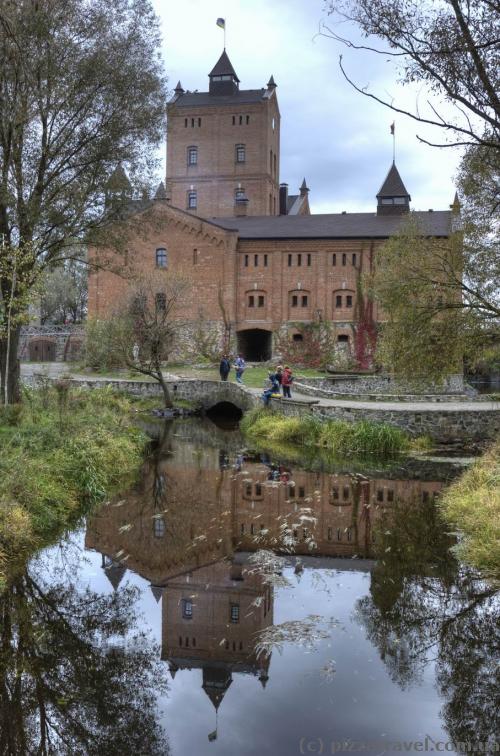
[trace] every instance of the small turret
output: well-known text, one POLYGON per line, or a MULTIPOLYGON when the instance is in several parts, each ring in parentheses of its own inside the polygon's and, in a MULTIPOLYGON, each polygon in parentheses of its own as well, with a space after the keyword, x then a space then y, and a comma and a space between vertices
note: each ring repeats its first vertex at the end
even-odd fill
POLYGON ((225 50, 225 48, 222 54, 213 69, 209 74, 210 83, 209 84, 209 91, 210 95, 221 96, 227 96, 234 95, 239 89, 239 79, 233 67, 225 50))

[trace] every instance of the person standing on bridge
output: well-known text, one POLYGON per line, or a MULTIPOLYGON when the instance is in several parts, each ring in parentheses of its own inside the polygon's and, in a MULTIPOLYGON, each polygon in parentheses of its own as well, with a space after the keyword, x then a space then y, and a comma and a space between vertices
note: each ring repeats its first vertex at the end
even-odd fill
POLYGON ((291 386, 293 381, 293 377, 292 372, 289 366, 285 366, 282 375, 282 379, 283 397, 291 399, 291 386))
POLYGON ((239 354, 234 363, 236 374, 236 382, 243 384, 242 377, 243 373, 246 367, 246 364, 242 354, 239 354))
POLYGON ((222 381, 227 381, 229 373, 231 369, 231 365, 228 354, 224 354, 221 360, 219 370, 222 381))

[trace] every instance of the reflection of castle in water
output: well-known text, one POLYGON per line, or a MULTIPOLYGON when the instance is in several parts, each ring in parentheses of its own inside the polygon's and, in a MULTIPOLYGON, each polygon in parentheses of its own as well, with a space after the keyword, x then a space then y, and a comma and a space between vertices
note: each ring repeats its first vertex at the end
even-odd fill
POLYGON ((265 549, 301 555, 372 557, 374 525, 383 512, 395 502, 425 501, 437 494, 444 484, 440 481, 399 480, 297 470, 265 461, 240 457, 230 461, 224 452, 207 446, 201 448, 172 439, 173 456, 158 457, 146 463, 140 487, 102 509, 87 525, 86 546, 103 553, 103 567, 115 590, 128 568, 149 580, 156 600, 162 599, 162 658, 167 661, 173 678, 178 669, 202 669, 203 688, 217 710, 235 672, 256 675, 264 686, 268 678, 270 657, 255 655, 255 640, 259 632, 273 624, 273 589, 260 572, 248 566, 248 552, 265 549))

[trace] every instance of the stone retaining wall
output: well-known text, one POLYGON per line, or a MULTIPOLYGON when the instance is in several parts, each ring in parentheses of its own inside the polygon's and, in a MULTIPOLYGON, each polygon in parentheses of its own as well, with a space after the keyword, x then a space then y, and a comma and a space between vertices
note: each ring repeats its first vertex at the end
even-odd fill
POLYGON ((486 408, 479 405, 477 409, 464 411, 451 410, 435 410, 395 409, 379 407, 367 408, 354 408, 342 406, 322 406, 318 404, 312 404, 306 407, 300 402, 273 400, 271 405, 287 416, 300 416, 306 413, 311 413, 323 419, 343 420, 353 422, 364 420, 389 424, 401 428, 413 436, 427 435, 436 442, 445 444, 456 443, 464 444, 494 439, 500 435, 500 405, 486 408))
POLYGON ((409 401, 418 396, 420 400, 430 400, 445 396, 451 396, 454 400, 465 391, 465 385, 462 374, 449 375, 445 383, 441 385, 434 384, 423 387, 421 392, 416 393, 415 385, 396 379, 389 375, 334 375, 321 378, 299 378, 296 386, 300 386, 303 393, 310 389, 314 391, 317 396, 333 397, 337 395, 364 396, 372 394, 380 398, 380 395, 388 395, 393 399, 397 396, 413 397, 409 401))

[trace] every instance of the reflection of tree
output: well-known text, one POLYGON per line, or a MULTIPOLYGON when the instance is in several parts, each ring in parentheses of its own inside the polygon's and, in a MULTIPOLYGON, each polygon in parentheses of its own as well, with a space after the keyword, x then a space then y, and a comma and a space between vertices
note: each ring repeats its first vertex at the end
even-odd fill
POLYGON ((28 572, 15 580, 0 598, 1 634, 0 676, 0 755, 21 756, 25 754, 118 755, 130 753, 164 754, 168 752, 166 737, 156 721, 156 697, 162 686, 156 650, 137 629, 135 609, 136 593, 134 589, 125 589, 110 595, 100 595, 88 589, 81 592, 66 584, 47 586, 28 572), (109 644, 114 637, 127 635, 127 649, 114 647, 109 644))
POLYGON ((469 570, 460 566, 449 551, 450 541, 433 503, 414 504, 399 505, 386 513, 377 530, 377 553, 379 560, 372 576, 371 594, 358 602, 358 613, 372 643, 377 646, 393 680, 404 688, 418 680, 426 664, 434 659, 438 687, 445 702, 442 714, 451 739, 456 742, 488 741, 500 728, 497 709, 498 671, 496 660, 500 639, 498 619, 498 598, 494 591, 469 570))

